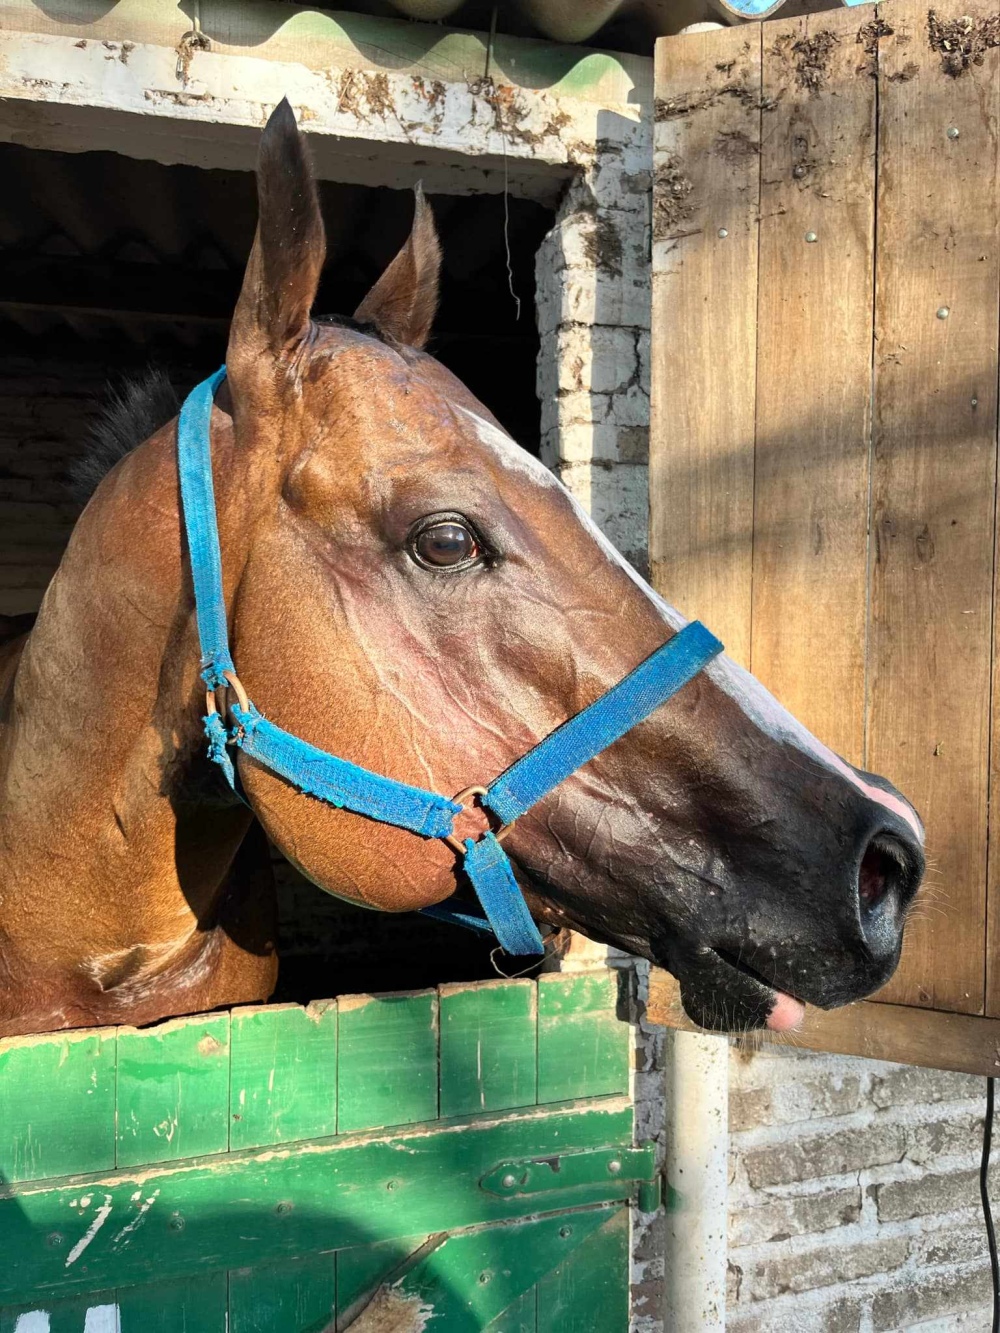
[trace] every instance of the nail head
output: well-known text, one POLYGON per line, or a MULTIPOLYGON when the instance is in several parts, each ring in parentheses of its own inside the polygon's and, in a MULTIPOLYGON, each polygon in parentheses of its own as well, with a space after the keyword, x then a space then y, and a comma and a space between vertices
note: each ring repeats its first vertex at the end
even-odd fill
POLYGON ((948 128, 947 133, 947 137, 954 140, 960 136, 960 130, 956 127, 953 126, 948 128))
POLYGON ((718 234, 719 238, 726 238, 729 234, 727 228, 722 227, 718 229, 718 234))
POLYGON ((807 243, 815 243, 818 239, 817 234, 813 231, 807 231, 804 238, 807 243))
POLYGON ((950 314, 950 308, 946 306, 942 306, 937 310, 936 315, 939 320, 944 320, 948 318, 950 314))

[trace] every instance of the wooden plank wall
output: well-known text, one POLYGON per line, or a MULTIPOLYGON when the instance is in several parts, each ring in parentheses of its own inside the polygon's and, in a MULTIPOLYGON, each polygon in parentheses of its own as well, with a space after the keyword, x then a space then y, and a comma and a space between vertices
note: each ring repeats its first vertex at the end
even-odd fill
POLYGON ((655 152, 654 299, 651 565, 659 590, 684 611, 708 621, 743 662, 825 741, 850 760, 891 777, 915 802, 928 824, 929 890, 909 929, 901 970, 880 998, 955 1012, 1000 1014, 1000 965, 987 969, 987 913, 992 955, 1000 962, 1000 884, 986 897, 1000 858, 987 863, 991 674, 997 667, 993 609, 996 529, 998 262, 997 132, 1000 92, 995 8, 951 1, 930 18, 927 4, 888 2, 663 41, 657 47, 655 152))

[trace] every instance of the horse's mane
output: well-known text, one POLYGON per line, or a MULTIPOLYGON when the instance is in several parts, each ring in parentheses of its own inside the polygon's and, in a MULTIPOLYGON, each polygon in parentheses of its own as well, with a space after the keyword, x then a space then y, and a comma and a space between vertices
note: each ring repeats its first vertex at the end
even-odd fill
POLYGON ((82 504, 88 500, 108 472, 137 445, 147 439, 175 416, 180 409, 180 399, 167 373, 159 368, 151 367, 137 377, 123 380, 109 390, 100 416, 90 431, 86 451, 73 462, 69 470, 69 482, 73 498, 82 504))
MULTIPOLYGON (((85 452, 71 464, 68 473, 71 496, 82 505, 86 503, 104 478, 119 461, 179 413, 181 399, 168 374, 162 368, 150 367, 133 378, 124 378, 109 388, 99 417, 89 432, 85 452)), ((334 315, 315 316, 314 323, 343 327, 397 347, 395 341, 385 335, 372 323, 334 315)))

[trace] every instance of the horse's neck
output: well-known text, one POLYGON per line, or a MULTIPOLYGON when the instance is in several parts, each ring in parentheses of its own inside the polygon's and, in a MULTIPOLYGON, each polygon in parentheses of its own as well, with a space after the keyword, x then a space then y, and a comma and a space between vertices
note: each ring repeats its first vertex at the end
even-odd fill
POLYGON ((17 955, 31 950, 41 969, 97 972, 135 947, 163 956, 182 946, 208 917, 249 818, 240 808, 199 801, 191 787, 202 767, 197 651, 190 600, 184 589, 176 475, 166 431, 129 457, 101 489, 77 525, 16 668, 0 755, 0 943, 17 955))

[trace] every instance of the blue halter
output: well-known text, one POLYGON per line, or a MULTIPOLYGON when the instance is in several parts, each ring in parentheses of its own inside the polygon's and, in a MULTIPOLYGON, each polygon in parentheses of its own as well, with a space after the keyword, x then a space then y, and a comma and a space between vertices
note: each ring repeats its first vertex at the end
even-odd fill
POLYGON ((325 752, 274 725, 255 708, 239 682, 229 648, 210 449, 210 419, 215 392, 225 377, 225 366, 193 389, 183 404, 178 423, 178 457, 182 505, 192 572, 203 678, 207 687, 208 711, 204 721, 209 757, 221 767, 230 786, 236 791, 236 775, 228 747, 234 746, 305 793, 330 804, 425 837, 444 839, 457 852, 486 918, 441 905, 424 909, 427 914, 493 933, 508 954, 541 954, 544 947, 500 842, 514 822, 552 789, 652 713, 722 651, 722 644, 698 621, 689 624, 595 702, 560 726, 511 766, 487 788, 472 787, 452 799, 382 776, 325 752), (454 833, 454 821, 474 795, 498 823, 497 829, 461 843, 454 833), (231 687, 238 701, 230 705, 231 724, 227 726, 216 707, 215 690, 231 687))

